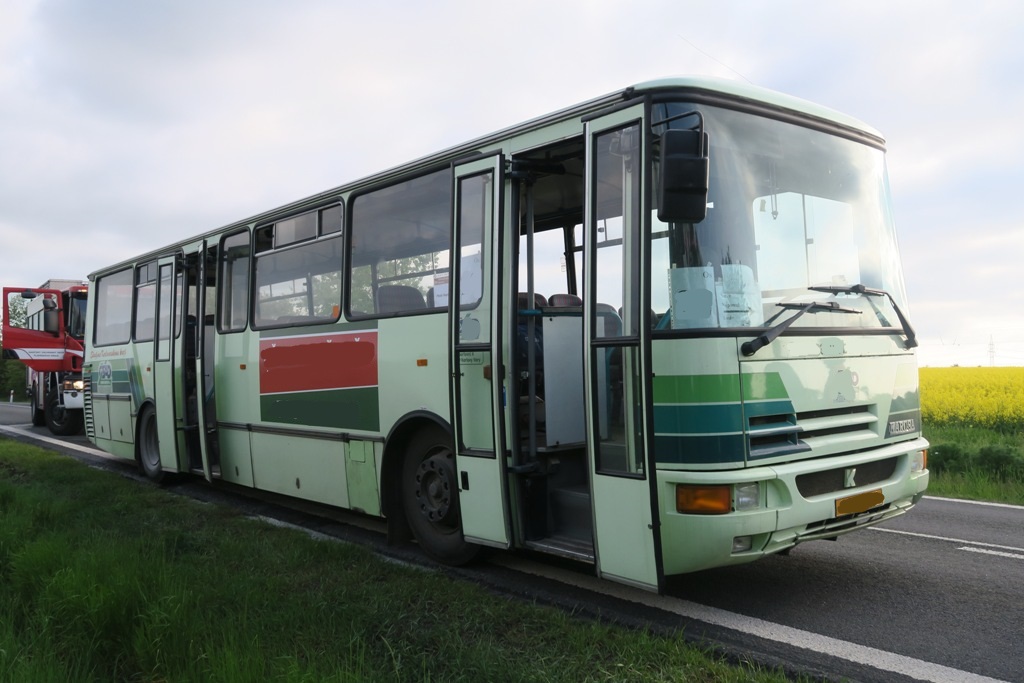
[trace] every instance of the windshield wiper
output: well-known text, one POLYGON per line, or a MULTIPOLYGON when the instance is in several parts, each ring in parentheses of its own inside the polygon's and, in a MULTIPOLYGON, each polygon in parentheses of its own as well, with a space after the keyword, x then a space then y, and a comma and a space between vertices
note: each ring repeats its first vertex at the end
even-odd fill
POLYGON ((904 345, 907 350, 918 346, 915 333, 909 322, 890 293, 884 290, 869 288, 861 284, 853 285, 833 285, 811 286, 811 290, 830 293, 851 293, 869 296, 883 296, 888 299, 902 326, 903 333, 906 338, 904 345))
POLYGON ((751 356, 759 350, 773 341, 800 317, 809 312, 830 311, 857 314, 862 314, 860 310, 842 307, 835 301, 821 302, 813 301, 808 303, 786 302, 776 304, 785 309, 797 311, 794 315, 782 322, 770 328, 754 339, 744 342, 741 346, 741 351, 744 356, 751 356))

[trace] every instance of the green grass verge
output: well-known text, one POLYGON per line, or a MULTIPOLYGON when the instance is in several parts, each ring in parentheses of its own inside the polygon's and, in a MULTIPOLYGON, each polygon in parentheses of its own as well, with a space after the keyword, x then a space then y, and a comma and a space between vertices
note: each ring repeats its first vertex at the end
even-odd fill
POLYGON ((1024 433, 1001 431, 977 427, 934 427, 925 423, 924 435, 931 443, 929 450, 929 468, 931 472, 928 493, 934 495, 1024 505, 1024 433))
POLYGON ((61 455, 0 438, 0 681, 489 681, 663 680, 668 681, 784 681, 782 673, 729 665, 673 637, 599 624, 551 608, 514 601, 445 575, 383 561, 363 547, 311 539, 304 534, 246 518, 232 509, 201 503, 83 465, 61 455))

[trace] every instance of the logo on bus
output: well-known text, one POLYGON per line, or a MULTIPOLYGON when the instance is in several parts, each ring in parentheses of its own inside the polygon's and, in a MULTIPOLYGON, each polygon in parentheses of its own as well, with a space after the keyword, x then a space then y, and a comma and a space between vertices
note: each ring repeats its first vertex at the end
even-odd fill
POLYGON ((852 467, 845 469, 844 488, 852 488, 857 485, 855 480, 856 474, 856 468, 852 467))
POLYGON ((906 419, 891 421, 888 424, 888 429, 889 435, 898 435, 915 432, 916 430, 916 420, 912 418, 906 419))

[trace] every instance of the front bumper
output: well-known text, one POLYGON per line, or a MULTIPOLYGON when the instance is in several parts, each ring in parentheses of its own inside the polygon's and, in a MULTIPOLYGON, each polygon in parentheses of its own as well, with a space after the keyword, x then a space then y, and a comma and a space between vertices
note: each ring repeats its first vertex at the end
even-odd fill
POLYGON ((928 469, 911 472, 912 454, 927 448, 928 442, 921 438, 864 452, 753 468, 723 471, 690 471, 658 470, 658 482, 661 511, 661 534, 665 575, 681 574, 709 568, 750 562, 766 555, 786 550, 803 541, 835 537, 897 517, 909 511, 925 492, 929 477, 928 469), (762 500, 759 508, 718 515, 679 514, 675 508, 675 488, 677 484, 734 484, 747 482, 761 482, 762 500), (869 468, 889 458, 895 461, 891 474, 879 481, 818 492, 802 493, 797 477, 858 468, 869 468), (869 509, 837 516, 837 500, 880 490, 882 501, 869 509), (734 538, 749 537, 749 549, 734 551, 734 538))

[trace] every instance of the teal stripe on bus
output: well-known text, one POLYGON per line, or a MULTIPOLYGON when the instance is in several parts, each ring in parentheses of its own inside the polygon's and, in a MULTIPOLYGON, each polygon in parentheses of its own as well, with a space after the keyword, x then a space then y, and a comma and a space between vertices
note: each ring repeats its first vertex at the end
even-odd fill
POLYGON ((728 435, 717 435, 682 436, 672 435, 654 435, 655 461, 660 464, 734 464, 741 467, 745 461, 746 447, 746 439, 742 434, 728 435))
POLYGON ((688 434, 737 433, 746 430, 751 417, 778 416, 783 419, 791 419, 795 422, 794 408, 789 400, 776 400, 757 402, 718 404, 654 405, 654 425, 656 433, 688 434))
POLYGON ((686 434, 735 433, 742 432, 744 428, 742 405, 738 403, 723 404, 657 405, 653 408, 655 433, 686 434))
POLYGON ((767 400, 769 401, 748 402, 744 404, 744 410, 748 421, 752 418, 770 416, 778 416, 790 419, 795 423, 795 410, 791 401, 787 400, 767 400))

